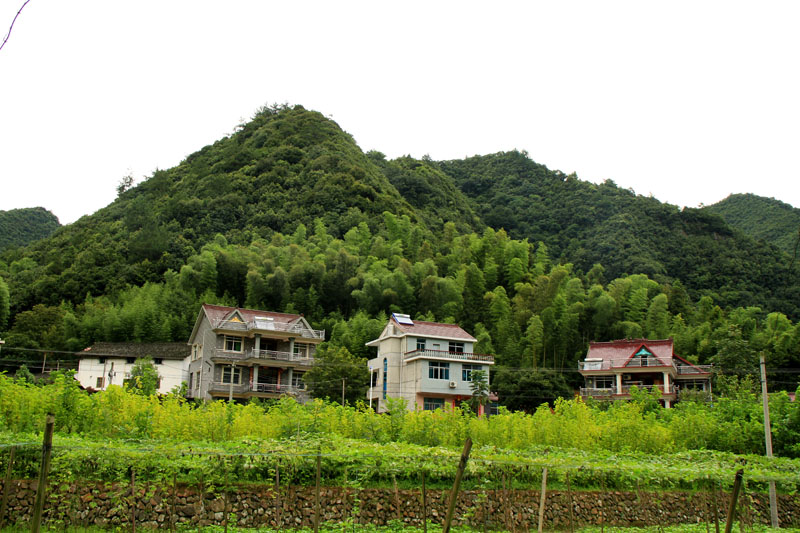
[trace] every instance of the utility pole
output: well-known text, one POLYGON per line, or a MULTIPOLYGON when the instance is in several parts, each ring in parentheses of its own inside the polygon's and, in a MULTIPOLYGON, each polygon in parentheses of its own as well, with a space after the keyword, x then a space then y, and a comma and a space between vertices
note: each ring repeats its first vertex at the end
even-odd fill
POLYGON ((342 378, 342 398, 341 405, 344 406, 345 404, 345 388, 346 378, 342 378))
MULTIPOLYGON (((760 352, 760 369, 763 407, 766 455, 769 459, 773 457, 771 434, 771 428, 768 399, 764 352, 760 352)), ((776 487, 774 481, 769 481, 769 496, 770 504, 771 524, 773 528, 778 528, 779 524, 777 506, 776 487)))
POLYGON ((372 403, 373 381, 373 375, 372 368, 373 367, 369 366, 369 371, 370 377, 369 384, 370 382, 369 389, 369 405, 370 411, 372 408, 372 403))
POLYGON ((231 403, 233 398, 233 385, 235 370, 235 362, 231 363, 231 368, 229 384, 229 396, 228 400, 230 404, 231 403))

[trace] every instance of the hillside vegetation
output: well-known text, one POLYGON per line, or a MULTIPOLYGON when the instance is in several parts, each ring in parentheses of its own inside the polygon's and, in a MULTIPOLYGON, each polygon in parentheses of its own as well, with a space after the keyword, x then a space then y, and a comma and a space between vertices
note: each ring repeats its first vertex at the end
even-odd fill
POLYGON ((510 408, 530 408, 561 395, 570 395, 581 379, 576 370, 589 342, 625 338, 674 338, 677 354, 696 363, 715 363, 724 371, 746 374, 757 371, 758 352, 765 351, 777 387, 794 390, 798 375, 776 373, 800 366, 800 283, 784 252, 735 231, 720 217, 700 210, 681 210, 606 183, 595 186, 536 164, 523 153, 511 152, 447 162, 401 158, 389 162, 378 152, 363 153, 349 135, 319 113, 297 106, 265 108, 234 134, 200 150, 174 168, 155 172, 147 181, 122 193, 111 205, 27 247, 0 252, 0 331, 5 327, 3 356, 18 361, 42 356, 20 349, 77 351, 97 341, 186 341, 202 302, 304 314, 315 328, 326 329, 330 345, 319 350, 320 359, 349 360, 364 373, 350 390, 351 399, 365 397, 367 342, 377 337, 390 312, 406 312, 416 319, 459 323, 479 340, 475 351, 497 354, 493 385, 510 408))
POLYGON ((9 211, 0 211, 0 251, 13 246, 24 246, 53 234, 60 226, 58 219, 53 213, 41 207, 7 210, 9 211))
POLYGON ((789 254, 794 255, 797 248, 800 235, 800 209, 775 199, 762 197, 752 194, 733 194, 718 203, 705 207, 706 211, 720 215, 729 225, 758 240, 763 240, 776 246, 789 254))

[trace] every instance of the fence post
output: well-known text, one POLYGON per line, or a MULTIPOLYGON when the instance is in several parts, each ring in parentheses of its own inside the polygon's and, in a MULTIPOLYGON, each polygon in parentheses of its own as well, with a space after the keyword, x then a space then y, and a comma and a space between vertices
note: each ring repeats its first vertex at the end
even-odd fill
POLYGON ((570 532, 574 533, 574 528, 573 507, 574 507, 570 481, 569 472, 566 472, 566 478, 568 495, 569 505, 570 532))
POLYGON ((426 480, 426 474, 424 468, 421 473, 422 477, 422 501, 423 523, 423 533, 427 533, 427 515, 428 517, 427 508, 427 503, 426 480))
POLYGON ((320 521, 321 505, 321 499, 320 494, 321 490, 320 486, 321 478, 321 453, 318 451, 316 458, 316 471, 315 494, 315 507, 314 528, 314 532, 318 533, 320 521))
POLYGON ((130 499, 131 525, 132 533, 136 533, 136 507, 137 505, 135 489, 135 471, 132 466, 130 469, 131 478, 130 476, 130 492, 131 490, 130 499))
POLYGON ((464 446, 458 467, 454 484, 451 494, 445 522, 442 533, 449 533, 455 509, 456 502, 462 477, 468 460, 472 445, 472 441, 470 437, 467 437, 464 446))
POLYGON ((542 472, 542 480, 540 498, 539 508, 538 523, 538 533, 542 533, 543 529, 544 515, 545 504, 546 498, 547 482, 547 478, 548 470, 546 466, 542 472))
POLYGON ((15 459, 16 446, 12 446, 10 449, 8 463, 4 480, 2 502, 0 502, 0 529, 5 525, 5 518, 8 500, 11 488, 11 476, 15 459))
POLYGON ((42 454, 38 484, 32 522, 32 533, 40 533, 42 515, 46 492, 47 479, 49 472, 52 447, 52 441, 54 426, 54 414, 48 413, 46 419, 46 425, 43 439, 42 454))
POLYGON ((731 533, 732 526, 734 517, 736 513, 736 508, 737 502, 741 488, 743 475, 743 469, 739 469, 736 473, 728 511, 728 515, 726 520, 725 533, 731 533))

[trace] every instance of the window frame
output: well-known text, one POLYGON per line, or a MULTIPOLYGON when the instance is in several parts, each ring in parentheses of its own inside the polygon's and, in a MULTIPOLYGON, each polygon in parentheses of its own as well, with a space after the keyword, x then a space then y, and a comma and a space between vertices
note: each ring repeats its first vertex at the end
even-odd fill
POLYGON ((224 335, 224 351, 234 353, 244 353, 244 338, 240 336, 224 335), (237 343, 238 343, 239 349, 235 349, 237 343), (231 348, 229 348, 229 340, 231 343, 231 348))
POLYGON ((438 380, 450 380, 450 363, 442 361, 428 361, 428 378, 438 380))
POLYGON ((426 349, 426 339, 422 338, 417 338, 416 341, 416 351, 425 351, 426 349))
POLYGON ((221 365, 221 374, 220 378, 222 384, 231 385, 229 384, 237 385, 241 385, 242 373, 242 367, 238 366, 230 365, 221 365), (231 381, 232 377, 237 379, 235 381, 231 381), (226 378, 226 373, 227 375, 227 381, 226 378))
POLYGON ((477 371, 483 371, 483 365, 467 363, 462 363, 462 382, 472 382, 472 372, 477 371))
POLYGON ((444 398, 423 397, 423 411, 434 411, 437 409, 444 409, 445 405, 445 402, 444 398))
POLYGON ((453 353, 464 353, 465 343, 457 341, 448 341, 448 352, 453 353))

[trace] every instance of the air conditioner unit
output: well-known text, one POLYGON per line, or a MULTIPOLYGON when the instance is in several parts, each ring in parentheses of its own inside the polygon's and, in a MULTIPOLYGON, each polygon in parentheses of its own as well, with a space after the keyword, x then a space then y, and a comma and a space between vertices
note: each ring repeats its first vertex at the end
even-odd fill
POLYGON ((456 388, 457 385, 455 381, 450 381, 449 384, 449 388, 456 388))

